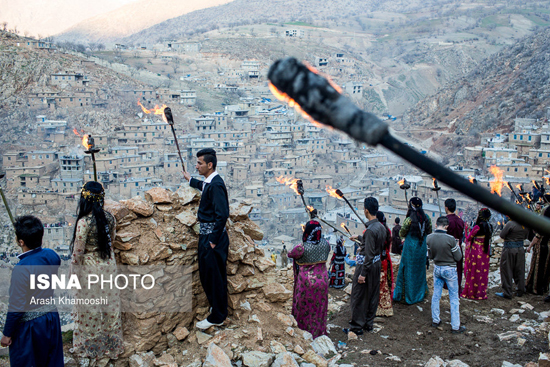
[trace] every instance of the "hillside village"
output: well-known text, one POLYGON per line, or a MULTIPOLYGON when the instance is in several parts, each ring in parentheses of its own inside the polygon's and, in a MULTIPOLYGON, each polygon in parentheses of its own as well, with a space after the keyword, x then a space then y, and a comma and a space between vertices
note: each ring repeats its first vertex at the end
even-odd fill
MULTIPOLYGON (((77 195, 83 183, 93 179, 92 159, 81 144, 84 136, 91 135, 99 152, 95 155, 98 179, 103 183, 110 197, 117 200, 135 197, 156 186, 177 189, 182 183, 182 169, 170 127, 157 115, 145 113, 155 105, 169 105, 176 111, 176 131, 187 169, 194 173, 194 156, 201 148, 212 147, 218 151, 218 170, 228 184, 231 201, 247 203, 255 207, 250 217, 261 226, 270 247, 298 240, 306 214, 294 192, 276 180, 282 177, 303 179, 306 190, 306 202, 320 211, 325 218, 339 227, 343 222, 353 234, 360 232, 359 222, 340 201, 330 196, 326 188, 340 188, 355 207, 360 209, 363 198, 369 194, 377 197, 390 222, 406 213, 405 193, 397 182, 404 178, 412 185, 408 196, 424 197, 426 210, 433 219, 439 214, 438 202, 431 178, 415 170, 384 150, 370 148, 349 140, 344 135, 314 126, 293 110, 273 97, 265 81, 268 65, 265 61, 243 59, 216 73, 205 71, 183 79, 192 79, 188 85, 231 93, 240 92, 233 103, 205 112, 195 108, 201 101, 195 90, 160 87, 116 88, 112 84, 107 88, 91 75, 105 75, 104 68, 92 60, 75 58, 69 70, 52 70, 44 83, 27 94, 26 108, 35 113, 35 120, 29 127, 34 139, 34 148, 26 141, 25 148, 14 145, 2 154, 2 169, 6 174, 6 188, 15 212, 40 211, 45 212, 53 229, 46 232, 46 244, 66 254, 72 233, 77 195), (114 128, 105 123, 88 127, 70 120, 51 119, 59 110, 100 111, 111 108, 117 104, 124 105, 130 115, 114 128)), ((478 183, 490 188, 491 175, 487 169, 494 164, 504 171, 504 179, 514 187, 520 183, 528 193, 536 177, 541 185, 550 163, 550 130, 547 119, 518 119, 513 132, 506 134, 483 134, 476 147, 467 147, 453 158, 451 168, 466 177, 475 177, 478 183)), ((348 80, 353 73, 355 62, 342 52, 310 60, 314 66, 340 83, 346 96, 358 102, 364 98, 364 84, 348 80)), ((215 56, 202 52, 199 43, 167 42, 159 56, 160 60, 181 57, 177 50, 207 59, 215 56)), ((26 41, 13 44, 15 52, 28 49, 54 55, 63 54, 52 43, 26 41)), ((477 204, 444 186, 439 198, 455 197, 461 210, 470 213, 477 204)), ((287 29, 283 37, 301 37, 298 29, 287 29)), ((116 49, 125 49, 125 45, 117 44, 116 49)), ((502 195, 512 195, 507 188, 502 195)))

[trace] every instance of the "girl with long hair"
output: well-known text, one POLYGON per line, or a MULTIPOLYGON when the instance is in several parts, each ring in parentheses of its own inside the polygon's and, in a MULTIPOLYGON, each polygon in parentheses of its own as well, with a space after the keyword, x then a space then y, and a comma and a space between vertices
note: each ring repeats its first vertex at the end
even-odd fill
MULTIPOLYGON (((112 274, 116 277, 116 262, 112 245, 115 237, 116 221, 114 216, 103 209, 105 192, 101 184, 91 180, 83 186, 77 212, 77 220, 71 244, 71 273, 81 277, 87 274, 112 274)), ((87 305, 75 304, 72 315, 75 322, 73 334, 73 347, 72 352, 83 357, 99 359, 106 357, 116 359, 123 351, 121 318, 118 305, 119 297, 117 288, 109 289, 102 289, 99 282, 87 288, 87 281, 84 287, 76 292, 75 299, 87 299, 96 298, 100 295, 109 298, 108 305, 100 308, 87 305)))
POLYGON ((388 317, 393 315, 392 299, 393 293, 393 271, 390 253, 392 242, 392 235, 390 230, 387 225, 385 216, 383 212, 378 211, 376 216, 379 221, 386 229, 386 238, 381 255, 380 293, 378 309, 377 310, 376 316, 384 316, 388 317))
POLYGON ((426 215, 422 208, 423 204, 421 199, 417 197, 412 197, 409 202, 409 207, 406 218, 399 233, 400 237, 405 239, 394 292, 394 301, 403 301, 408 304, 412 304, 420 302, 423 300, 427 292, 426 266, 427 262, 427 251, 426 238, 432 231, 432 226, 430 218, 426 215))
POLYGON ((487 293, 491 248, 491 239, 493 231, 493 227, 489 222, 491 215, 490 209, 482 208, 479 212, 474 226, 470 231, 466 233, 466 241, 464 270, 465 286, 460 296, 467 299, 480 300, 487 299, 487 293))

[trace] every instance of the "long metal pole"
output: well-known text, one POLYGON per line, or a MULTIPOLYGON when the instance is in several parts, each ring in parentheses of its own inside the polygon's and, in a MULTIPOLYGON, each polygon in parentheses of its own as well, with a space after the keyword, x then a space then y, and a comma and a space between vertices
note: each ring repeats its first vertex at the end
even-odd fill
POLYGON ((363 224, 366 228, 367 226, 367 225, 363 219, 362 219, 354 208, 348 200, 348 199, 343 196, 342 197, 351 209, 353 212, 357 217, 363 224))
POLYGON ((6 198, 3 191, 2 187, 0 185, 0 194, 2 198, 2 200, 4 204, 9 217, 12 223, 13 226, 15 222, 12 214, 10 209, 6 198))
POLYGON ((351 137, 372 146, 380 144, 412 164, 449 186, 511 218, 517 222, 540 233, 550 235, 550 221, 505 200, 496 194, 492 194, 486 189, 471 183, 446 167, 428 158, 401 142, 391 135, 388 125, 372 114, 361 110, 340 93, 340 89, 324 78, 293 58, 286 58, 275 62, 271 67, 268 74, 271 89, 277 97, 287 101, 293 101, 310 119, 342 131, 351 137))
POLYGON ((98 182, 97 174, 96 161, 95 157, 95 153, 92 152, 91 154, 93 165, 94 181, 98 182))
POLYGON ((182 157, 181 151, 179 145, 174 127, 171 123, 170 125, 174 138, 177 149, 182 166, 183 172, 186 172, 184 161, 182 157))
POLYGON ((440 218, 442 215, 440 203, 439 194, 438 195, 439 190, 437 190, 436 193, 438 205, 438 207, 440 218))

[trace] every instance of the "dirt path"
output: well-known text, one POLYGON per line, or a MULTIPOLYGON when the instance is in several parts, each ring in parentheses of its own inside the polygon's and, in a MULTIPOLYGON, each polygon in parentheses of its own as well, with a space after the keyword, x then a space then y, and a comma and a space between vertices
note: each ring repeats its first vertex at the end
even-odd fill
MULTIPOLYGON (((445 360, 457 359, 471 366, 502 366, 503 361, 524 365, 529 362, 538 360, 539 352, 548 352, 548 342, 547 335, 539 331, 538 325, 542 322, 537 313, 550 310, 549 304, 543 302, 543 297, 529 295, 511 300, 507 300, 494 296, 495 290, 489 292, 489 300, 481 301, 460 300, 461 323, 467 327, 466 333, 455 335, 450 332, 450 318, 448 296, 443 296, 441 304, 442 327, 438 329, 431 327, 431 293, 423 302, 414 305, 394 304, 394 317, 378 319, 376 323, 383 328, 375 333, 365 334, 357 340, 348 341, 341 328, 346 327, 350 318, 349 300, 340 312, 333 315, 329 320, 329 324, 338 325, 338 328, 331 328, 329 336, 337 347, 340 341, 347 344, 343 358, 339 363, 354 363, 358 366, 423 366, 432 356, 438 356, 445 360), (497 335, 510 331, 516 331, 521 324, 533 327, 536 333, 524 332, 520 333, 520 340, 517 336, 505 341, 500 341, 497 335), (520 320, 515 322, 510 321, 511 309, 521 309, 520 320), (477 321, 475 317, 480 318, 487 315, 489 323, 477 321), (534 307, 533 311, 524 306, 517 301, 528 303, 534 307), (494 307, 505 311, 504 315, 499 315, 498 311, 490 312, 494 307), (373 356, 367 352, 374 349, 382 352, 373 356), (391 355, 398 357, 401 361, 388 360, 391 355)), ((344 301, 348 298, 342 290, 331 289, 330 293, 335 299, 344 301)))

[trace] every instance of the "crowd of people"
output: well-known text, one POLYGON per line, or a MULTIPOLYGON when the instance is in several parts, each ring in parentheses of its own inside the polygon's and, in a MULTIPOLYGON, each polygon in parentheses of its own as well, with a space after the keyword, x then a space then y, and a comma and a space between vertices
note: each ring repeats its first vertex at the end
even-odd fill
MULTIPOLYGON (((439 306, 443 288, 448 288, 451 308, 451 332, 460 333, 466 330, 460 322, 459 297, 477 300, 487 300, 490 261, 494 228, 490 223, 491 211, 485 207, 479 210, 476 220, 468 226, 456 213, 456 202, 452 198, 445 201, 446 216, 437 217, 434 230, 430 217, 424 212, 422 200, 416 196, 410 199, 405 219, 396 218, 394 227, 390 229, 375 197, 367 197, 364 201, 365 229, 360 236, 349 237, 357 244, 353 260, 347 252, 342 238, 338 238, 333 249, 323 235, 321 223, 314 217, 305 224, 301 243, 288 250, 284 244, 280 255, 282 265, 292 264, 294 279, 292 311, 300 329, 309 331, 314 338, 327 334, 328 287, 339 289, 346 286, 346 266, 354 267, 350 303, 351 318, 344 332, 359 335, 373 331, 375 316, 390 317, 394 315, 393 302, 400 302, 411 305, 423 301, 428 293, 427 272, 433 262, 432 325, 437 327, 441 323, 439 306), (395 280, 391 254, 401 255, 395 280), (326 264, 332 251, 332 255, 328 269, 326 264)), ((10 347, 10 360, 13 366, 63 366, 63 355, 60 320, 56 307, 48 304, 29 306, 29 298, 48 299, 54 294, 52 288, 29 292, 30 278, 39 265, 48 265, 53 273, 59 267, 61 260, 54 250, 42 248, 44 226, 36 216, 22 216, 15 221, 16 242, 22 250, 10 281, 10 300, 1 345, 10 347)), ((229 239, 225 226, 229 216, 229 202, 225 183, 216 170, 216 153, 212 148, 198 151, 196 168, 205 181, 193 178, 185 171, 184 176, 192 187, 202 191, 197 217, 200 225, 198 251, 198 260, 200 281, 210 307, 210 314, 195 324, 201 330, 223 325, 228 315, 227 266, 229 239)), ((502 291, 495 295, 508 299, 522 296, 527 292, 542 296, 548 294, 550 281, 550 251, 548 245, 550 236, 533 232, 509 219, 498 235, 504 240, 500 266, 502 291), (531 238, 527 252, 533 252, 529 274, 525 280, 525 240, 531 238)), ((92 181, 85 184, 81 191, 71 247, 71 274, 94 271, 116 275, 116 261, 112 245, 115 236, 116 222, 115 217, 103 209, 105 192, 100 183, 92 181)), ((91 312, 76 304, 72 316, 75 322, 71 352, 78 356, 96 359, 104 357, 115 359, 124 352, 120 305, 113 301, 107 308, 91 312)), ((103 291, 94 285, 77 291, 78 298, 93 297, 103 291)), ((540 214, 550 218, 550 207, 544 210, 540 204, 537 209, 540 214)), ((119 295, 113 288, 109 297, 116 300, 119 295)))
MULTIPOLYGON (((462 333, 466 329, 460 322, 459 299, 486 300, 488 296, 490 258, 493 252, 493 235, 501 236, 503 249, 500 260, 501 291, 494 294, 505 299, 522 296, 527 292, 537 295, 547 295, 550 283, 550 252, 548 244, 550 236, 533 232, 506 216, 506 225, 495 228, 491 223, 492 213, 487 207, 480 209, 474 221, 467 223, 456 213, 456 201, 452 198, 445 200, 445 215, 437 218, 434 229, 430 217, 424 212, 422 200, 416 196, 410 199, 406 216, 403 222, 397 216, 393 229, 388 228, 384 213, 378 211, 378 203, 374 197, 367 197, 364 202, 364 214, 368 221, 362 235, 349 237, 355 242, 354 259, 346 252, 343 236, 336 240, 327 271, 326 263, 330 252, 330 246, 321 234, 321 225, 314 219, 308 222, 305 228, 303 241, 288 252, 290 257, 294 259, 294 295, 292 312, 300 327, 311 332, 314 337, 325 334, 329 286, 338 289, 346 286, 346 266, 355 268, 353 277, 350 304, 351 320, 344 333, 353 332, 358 335, 372 331, 375 316, 393 316, 393 301, 411 305, 423 301, 428 294, 427 271, 433 262, 432 326, 437 327, 441 324, 439 305, 443 289, 448 289, 451 318, 451 333, 462 333), (529 273, 525 280, 525 251, 533 253, 529 273), (391 253, 400 256, 399 267, 394 281, 391 253), (527 239, 532 239, 526 251, 524 245, 527 239)), ((537 213, 550 218, 550 206, 544 210, 542 202, 537 205, 537 213)), ((546 296, 545 301, 550 303, 550 296, 546 296)))

